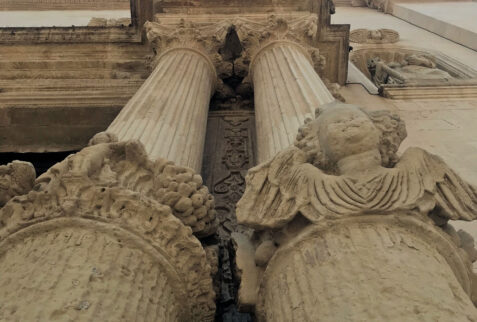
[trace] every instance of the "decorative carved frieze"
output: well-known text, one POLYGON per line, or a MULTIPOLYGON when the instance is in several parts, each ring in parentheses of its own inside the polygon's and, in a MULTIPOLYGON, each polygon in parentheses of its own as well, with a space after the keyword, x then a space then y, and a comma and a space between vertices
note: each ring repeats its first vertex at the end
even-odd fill
POLYGON ((477 316, 477 311, 472 303, 472 285, 474 278, 469 259, 440 227, 445 227, 448 220, 477 220, 477 188, 466 183, 438 157, 418 148, 410 148, 399 158, 396 153, 406 134, 404 122, 400 118, 385 111, 368 112, 352 105, 334 103, 316 110, 316 120, 308 119, 300 130, 293 146, 248 172, 246 191, 237 206, 238 223, 257 230, 245 250, 237 261, 242 273, 244 301, 248 305, 254 305, 259 321, 314 321, 319 318, 347 320, 352 319, 410 319, 416 312, 407 310, 408 305, 416 305, 423 316, 477 316), (401 268, 389 258, 406 258, 406 266, 401 268), (353 309, 343 314, 342 306, 353 302, 353 309), (397 308, 394 301, 396 297, 404 300, 397 308), (391 296, 383 296, 382 287, 386 287, 391 296), (362 286, 358 275, 366 280, 366 287, 362 286), (254 257, 255 268, 246 263, 254 257), (369 296, 377 296, 373 300, 367 301, 369 296), (412 274, 405 273, 412 268, 412 274))
POLYGON ((355 29, 350 32, 350 42, 358 43, 363 44, 378 44, 395 43, 399 41, 399 33, 396 31, 390 29, 386 29, 381 29, 372 30, 368 29, 355 29))
POLYGON ((432 98, 473 97, 477 96, 477 71, 448 56, 436 51, 424 51, 417 48, 407 48, 384 45, 379 47, 359 47, 351 53, 350 59, 357 68, 380 88, 380 92, 386 97, 398 99, 403 98, 432 98))
POLYGON ((245 175, 247 170, 255 164, 254 151, 254 135, 255 121, 253 111, 247 110, 223 110, 219 111, 212 111, 209 115, 205 153, 205 160, 202 173, 206 184, 210 187, 216 203, 217 218, 219 222, 217 233, 219 240, 219 274, 216 279, 218 291, 217 296, 217 303, 221 303, 217 309, 217 320, 227 320, 248 322, 252 321, 249 314, 238 312, 237 308, 238 276, 234 268, 235 258, 235 247, 231 239, 235 232, 245 230, 236 223, 235 204, 241 197, 245 189, 245 175))
POLYGON ((215 307, 210 269, 205 252, 200 243, 192 234, 191 229, 204 228, 206 219, 212 210, 213 200, 207 193, 199 178, 190 171, 162 159, 150 162, 142 145, 136 142, 102 143, 86 148, 53 167, 37 179, 35 188, 27 195, 13 198, 0 211, 0 283, 3 289, 1 296, 2 307, 0 318, 7 320, 26 320, 74 317, 79 321, 114 319, 130 320, 138 317, 164 321, 213 321, 215 307), (211 211, 203 216, 201 209, 208 206, 211 211), (27 272, 35 266, 35 273, 27 272), (17 269, 11 270, 17 264, 17 269))

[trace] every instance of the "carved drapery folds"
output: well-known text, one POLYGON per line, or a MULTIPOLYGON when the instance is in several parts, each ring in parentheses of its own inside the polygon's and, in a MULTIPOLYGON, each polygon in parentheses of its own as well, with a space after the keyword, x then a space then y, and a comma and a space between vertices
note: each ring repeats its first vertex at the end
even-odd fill
POLYGON ((205 251, 186 223, 194 230, 205 225, 207 213, 200 219, 203 212, 200 207, 212 206, 213 202, 207 193, 203 193, 200 180, 191 170, 176 166, 164 159, 149 160, 142 145, 136 142, 102 143, 89 147, 59 163, 37 179, 35 188, 26 195, 14 198, 0 210, 0 266, 2 291, 0 296, 2 305, 0 318, 4 320, 31 320, 74 319, 78 321, 103 320, 128 321, 138 319, 150 321, 212 321, 214 312, 214 293, 205 251), (179 198, 172 197, 176 191, 180 194, 179 198))
POLYGON ((442 318, 458 320, 477 316, 477 311, 471 301, 474 276, 471 271, 468 257, 439 226, 445 227, 447 220, 475 220, 477 216, 477 189, 466 183, 438 157, 416 148, 409 149, 399 159, 396 154, 402 140, 406 137, 404 122, 387 112, 367 112, 355 106, 335 103, 318 110, 315 120, 308 120, 300 130, 295 145, 277 155, 271 160, 248 171, 246 192, 237 205, 238 222, 257 230, 251 242, 254 247, 242 242, 245 248, 256 249, 247 256, 255 259, 256 269, 251 268, 246 258, 237 260, 242 276, 245 305, 255 305, 257 315, 261 321, 314 321, 318 319, 326 321, 355 319, 372 320, 399 320, 413 319, 417 314, 424 319, 442 318), (258 284, 252 287, 248 281, 256 279, 258 284), (254 287, 259 291, 252 296, 254 287), (400 299, 401 303, 396 305, 395 299, 400 299))

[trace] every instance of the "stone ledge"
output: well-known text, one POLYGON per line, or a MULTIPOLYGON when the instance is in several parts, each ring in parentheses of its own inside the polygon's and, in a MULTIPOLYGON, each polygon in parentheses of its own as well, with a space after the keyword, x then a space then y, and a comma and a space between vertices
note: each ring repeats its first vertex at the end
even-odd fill
POLYGON ((141 36, 135 27, 73 27, 12 27, 0 28, 0 44, 30 44, 53 43, 141 43, 141 36))

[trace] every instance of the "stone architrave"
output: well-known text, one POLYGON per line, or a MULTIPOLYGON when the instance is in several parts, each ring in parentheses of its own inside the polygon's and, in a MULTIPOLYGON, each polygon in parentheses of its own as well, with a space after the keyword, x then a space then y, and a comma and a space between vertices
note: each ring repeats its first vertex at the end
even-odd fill
POLYGON ((318 73, 324 65, 324 58, 319 54, 319 50, 312 46, 317 36, 317 15, 310 14, 296 19, 288 19, 278 16, 270 16, 267 23, 254 23, 240 24, 236 26, 237 33, 247 49, 244 55, 250 57, 250 79, 254 88, 257 134, 257 145, 258 161, 263 162, 293 143, 295 133, 306 118, 312 115, 315 109, 319 106, 335 100, 318 73))
POLYGON ((204 146, 208 111, 210 99, 214 92, 217 80, 216 70, 212 61, 215 50, 207 47, 200 43, 202 35, 191 26, 179 26, 175 29, 168 28, 158 23, 148 22, 145 26, 147 37, 157 54, 157 64, 150 76, 122 110, 106 131, 116 135, 120 141, 137 140, 143 143, 150 158, 164 158, 174 162, 179 165, 188 167, 200 173, 204 146))
MULTIPOLYGON (((36 180, 35 188, 26 195, 13 198, 0 211, 0 321, 136 321, 213 321, 215 308, 211 272, 204 249, 185 222, 189 221, 191 228, 199 221, 193 214, 196 201, 204 196, 187 196, 200 189, 200 180, 189 169, 175 165, 164 159, 149 160, 143 146, 138 142, 102 143, 86 148, 54 166, 36 180), (190 214, 180 222, 177 212, 190 214), (176 190, 181 195, 177 201, 170 190, 176 190)), ((213 202, 211 196, 206 194, 207 202, 213 202)))
POLYGON ((350 42, 358 43, 363 44, 382 44, 395 43, 399 41, 399 32, 389 29, 384 29, 386 28, 373 30, 362 28, 364 29, 355 29, 350 32, 350 42))
POLYGON ((242 283, 239 295, 243 306, 253 306, 259 321, 469 321, 477 320, 477 311, 472 301, 476 302, 475 281, 468 255, 447 231, 447 220, 475 220, 477 216, 477 189, 466 183, 438 157, 418 148, 408 149, 399 159, 396 153, 406 134, 404 123, 398 117, 386 112, 367 112, 355 106, 340 103, 318 110, 316 120, 308 120, 300 130, 295 145, 277 155, 271 160, 248 171, 246 191, 237 206, 238 222, 256 230, 250 242, 239 242, 237 262, 242 274, 242 283))

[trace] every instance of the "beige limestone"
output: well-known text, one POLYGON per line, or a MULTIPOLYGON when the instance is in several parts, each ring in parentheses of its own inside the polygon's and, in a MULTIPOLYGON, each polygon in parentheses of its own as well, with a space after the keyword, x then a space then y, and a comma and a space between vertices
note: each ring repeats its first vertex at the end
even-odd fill
POLYGON ((12 11, 23 10, 35 11, 48 10, 56 10, 101 9, 129 9, 130 0, 58 0, 0 0, 0 10, 12 11))
MULTIPOLYGON (((79 150, 85 146, 93 135, 106 129, 121 109, 140 87, 149 74, 148 63, 148 49, 143 45, 130 38, 116 41, 110 37, 100 38, 103 33, 100 29, 112 29, 125 35, 130 31, 119 28, 92 28, 89 32, 86 27, 82 30, 56 30, 58 37, 55 41, 55 30, 44 30, 35 35, 18 31, 15 33, 16 43, 0 42, 0 118, 0 152, 46 152, 79 150), (109 38, 113 43, 104 43, 109 38), (58 39, 63 39, 63 43, 58 43, 58 39)), ((1 29, 0 35, 8 34, 1 29)))
POLYGON ((201 168, 202 156, 209 103, 216 81, 215 70, 209 59, 199 51, 185 48, 176 48, 166 52, 159 57, 156 68, 143 85, 123 109, 106 131, 116 134, 121 141, 136 139, 142 142, 145 146, 149 156, 154 159, 160 157, 165 158, 183 166, 189 167, 199 173, 201 168))
POLYGON ((32 321, 36 320, 61 321, 69 320, 82 321, 212 321, 215 307, 210 269, 205 252, 200 243, 192 234, 191 229, 178 219, 178 206, 161 197, 168 193, 158 186, 169 185, 180 177, 193 190, 199 186, 198 182, 189 182, 187 170, 177 174, 178 167, 163 159, 150 162, 142 145, 137 142, 102 143, 86 148, 55 166, 37 179, 35 188, 26 195, 13 198, 0 211, 0 300, 1 304, 0 319, 7 321, 32 321))
MULTIPOLYGON (((477 68, 476 52, 472 50, 412 24, 391 15, 367 8, 339 7, 335 15, 331 16, 331 22, 334 24, 346 23, 351 25, 351 29, 365 28, 366 29, 376 29, 385 28, 397 31, 400 35, 399 46, 405 48, 413 48, 427 52, 436 50, 476 70, 477 68)), ((355 48, 357 46, 351 45, 355 48)))
POLYGON ((475 18, 477 11, 477 3, 470 1, 462 1, 460 2, 415 3, 397 2, 393 3, 392 8, 392 14, 397 17, 450 40, 474 50, 477 50, 477 22, 475 18))
POLYGON ((188 27, 171 30, 158 23, 146 23, 147 39, 153 44, 157 53, 156 64, 154 71, 127 104, 106 131, 117 135, 119 140, 124 141, 133 139, 141 141, 145 146, 149 156, 154 159, 161 157, 190 168, 200 173, 210 99, 214 92, 217 81, 217 76, 214 64, 209 55, 209 48, 198 42, 196 31, 188 27))
MULTIPOLYGON (((477 218, 477 188, 466 183, 438 157, 421 149, 410 148, 399 158, 396 153, 406 134, 404 124, 399 117, 383 111, 366 112, 356 106, 339 103, 334 103, 317 110, 317 119, 307 120, 299 132, 295 145, 276 155, 273 159, 250 170, 247 177, 247 188, 237 207, 238 222, 255 229, 258 235, 251 240, 256 246, 254 258, 257 268, 244 267, 242 278, 246 280, 249 273, 255 280, 258 273, 258 292, 255 310, 260 321, 371 320, 409 320, 416 316, 421 320, 432 321, 439 317, 464 321, 477 319, 477 311, 471 301, 476 298, 472 288, 474 278, 468 254, 441 229, 450 219, 473 220, 477 218), (396 298, 403 303, 396 306, 396 298), (275 251, 270 242, 277 247, 275 251)), ((242 292, 246 294, 255 291, 253 287, 242 292)), ((237 260, 239 266, 247 261, 237 260)), ((255 298, 249 294, 247 300, 255 298)))
POLYGON ((350 31, 350 42, 359 43, 373 44, 390 43, 394 43, 399 41, 399 33, 393 30, 384 28, 375 30, 370 30, 362 28, 358 29, 350 31))
POLYGON ((282 247, 275 255, 264 275, 259 295, 258 321, 447 321, 476 321, 477 311, 469 297, 469 290, 463 287, 471 284, 463 261, 456 252, 456 248, 445 234, 437 232, 431 227, 412 219, 384 216, 379 218, 364 218, 348 221, 340 221, 308 230, 297 236, 292 243, 282 247))
MULTIPOLYGON (((477 109, 475 88, 466 85, 458 86, 409 87, 405 88, 386 89, 386 95, 395 99, 390 100, 371 95, 358 85, 348 85, 341 88, 341 94, 345 97, 347 102, 371 109, 386 109, 398 114, 406 121, 409 137, 401 147, 401 151, 410 146, 419 146, 442 157, 460 176, 477 186, 477 173, 474 162, 477 158, 477 146, 475 142, 477 135, 475 124, 477 109)), ((465 66, 467 70, 477 70, 477 52, 419 27, 388 14, 384 14, 367 8, 350 8, 340 7, 332 18, 332 23, 351 23, 351 29, 360 28, 372 29, 385 28, 390 28, 400 33, 400 41, 396 44, 401 48, 414 48, 428 53, 437 50, 446 57, 451 59, 451 65, 455 60, 465 66)), ((464 229, 477 238, 477 223, 459 222, 453 222, 456 227, 464 229)), ((432 0, 432 5, 439 7, 441 2, 436 0, 432 0)), ((452 1, 457 9, 462 1, 452 1)), ((353 53, 356 49, 356 44, 351 44, 354 48, 353 53)))
POLYGON ((58 27, 87 26, 91 18, 98 17, 106 19, 115 19, 130 18, 130 10, 106 10, 108 8, 96 10, 92 6, 83 8, 84 10, 74 10, 74 8, 70 8, 67 10, 57 10, 60 8, 54 8, 51 10, 40 11, 32 10, 28 10, 28 8, 22 8, 14 11, 4 10, 0 7, 0 27, 49 27, 54 26, 58 27))
POLYGON ((251 68, 254 89, 257 131, 257 150, 259 163, 265 161, 288 146, 293 142, 296 131, 306 118, 311 116, 316 107, 334 101, 333 97, 321 79, 315 71, 304 49, 298 44, 285 41, 276 41, 264 46, 256 55, 252 61, 251 68))
POLYGON ((10 199, 16 196, 25 194, 33 188, 34 181, 36 176, 34 167, 31 163, 19 161, 13 161, 15 162, 0 166, 0 207, 4 206, 10 199))

